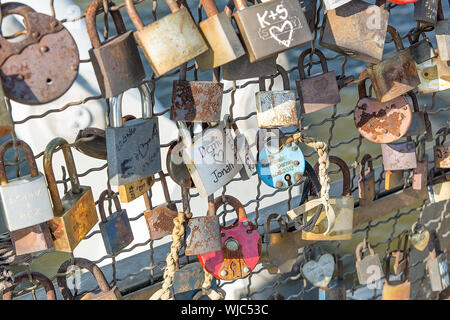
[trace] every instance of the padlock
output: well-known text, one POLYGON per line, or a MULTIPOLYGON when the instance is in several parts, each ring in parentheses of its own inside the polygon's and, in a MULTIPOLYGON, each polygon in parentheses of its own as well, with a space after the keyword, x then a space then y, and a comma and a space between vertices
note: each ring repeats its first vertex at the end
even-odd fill
POLYGON ((406 257, 406 263, 404 271, 401 280, 390 281, 390 260, 392 256, 392 252, 387 255, 386 259, 385 270, 386 279, 382 291, 382 300, 410 300, 410 294, 411 284, 409 280, 409 256, 406 257))
POLYGON ((331 280, 334 272, 335 262, 333 256, 327 253, 320 256, 317 260, 310 260, 303 264, 301 272, 305 279, 309 281, 313 286, 320 288, 326 288, 331 280))
POLYGON ((449 180, 444 177, 444 179, 440 179, 437 181, 433 182, 433 179, 435 168, 432 168, 428 175, 428 192, 430 203, 435 203, 443 201, 450 199, 450 180, 449 180))
POLYGON ((316 49, 315 48, 314 53, 311 48, 303 51, 298 60, 298 65, 300 80, 296 80, 297 89, 300 100, 300 104, 302 107, 302 112, 309 113, 331 106, 338 104, 341 100, 337 80, 334 71, 328 71, 328 68, 326 58, 320 50, 316 49), (307 78, 304 69, 304 60, 308 54, 317 55, 319 58, 323 73, 307 78))
POLYGON ((21 140, 14 141, 10 139, 2 144, 0 148, 0 192, 2 217, 4 221, 4 224, 9 231, 14 231, 33 226, 49 221, 53 218, 52 206, 48 194, 46 181, 43 174, 39 172, 35 160, 32 150, 28 144, 21 140), (14 145, 23 150, 25 153, 29 168, 31 174, 15 178, 9 182, 6 173, 4 156, 8 149, 14 147, 14 145))
POLYGON ((182 149, 183 151, 184 146, 180 138, 172 142, 169 147, 166 158, 166 167, 169 175, 175 183, 183 187, 188 189, 195 188, 195 185, 192 179, 188 169, 186 165, 183 160, 182 149))
POLYGON ((426 188, 427 184, 428 164, 428 157, 425 151, 425 140, 422 135, 419 139, 417 150, 417 167, 413 169, 413 177, 412 188, 415 190, 422 190, 426 188))
POLYGON ((426 24, 435 25, 437 21, 437 13, 439 0, 418 0, 418 1, 414 3, 414 20, 418 22, 424 23, 426 24))
POLYGON ((439 59, 442 61, 450 61, 450 18, 440 20, 438 16, 438 20, 435 27, 435 32, 438 51, 439 59))
POLYGON ((286 222, 282 217, 275 213, 268 216, 264 224, 264 228, 265 232, 262 247, 260 261, 263 265, 263 267, 267 269, 270 274, 282 274, 291 272, 294 264, 296 262, 298 254, 298 249, 296 245, 296 234, 288 231, 286 222), (280 227, 280 231, 276 233, 272 233, 270 225, 273 220, 277 221, 280 227))
POLYGON ((324 0, 325 6, 327 10, 332 10, 337 8, 351 1, 352 0, 324 0))
POLYGON ((437 56, 437 52, 434 49, 432 44, 430 40, 426 35, 424 30, 419 30, 412 34, 409 34, 408 37, 410 43, 410 47, 409 49, 416 63, 416 66, 418 69, 419 76, 421 80, 419 66, 423 63, 437 56), (423 39, 419 41, 420 35, 423 35, 423 39))
POLYGON ((85 300, 122 300, 122 295, 116 286, 111 288, 103 273, 99 267, 90 260, 83 258, 71 258, 62 263, 57 272, 57 280, 58 286, 65 301, 66 300, 72 300, 76 299, 85 300), (74 298, 67 284, 66 275, 74 267, 80 269, 87 269, 94 277, 99 286, 100 292, 89 292, 80 297, 74 298))
POLYGON ((358 182, 358 188, 359 206, 363 207, 369 205, 375 198, 375 177, 373 167, 373 160, 370 154, 365 154, 361 160, 360 167, 360 174, 358 182), (368 170, 364 170, 367 162, 368 170))
POLYGON ((366 69, 371 80, 376 97, 381 102, 387 102, 396 98, 412 90, 418 86, 420 82, 415 62, 410 50, 404 48, 401 37, 396 29, 391 26, 388 26, 387 30, 391 35, 396 47, 396 51, 390 53, 384 56, 383 61, 377 64, 367 65, 366 69))
POLYGON ((247 0, 233 0, 237 10, 233 15, 244 42, 251 63, 262 60, 270 56, 274 55, 310 42, 313 38, 305 16, 301 8, 298 0, 275 0, 257 4, 248 7, 247 0))
POLYGON ((172 103, 170 111, 170 119, 174 121, 201 122, 219 122, 220 120, 222 106, 223 88, 223 84, 216 81, 186 81, 186 64, 181 66, 179 80, 173 80, 172 103))
POLYGON ((215 199, 214 204, 214 209, 217 213, 218 208, 223 205, 228 204, 236 211, 238 218, 231 226, 225 227, 221 227, 220 231, 221 241, 221 249, 217 251, 198 255, 198 260, 206 270, 217 278, 223 280, 233 280, 247 277, 257 265, 261 254, 261 239, 257 227, 247 218, 245 210, 239 200, 229 195, 225 195, 215 199))
MULTIPOLYGON (((156 240, 171 234, 174 227, 173 219, 177 217, 178 215, 176 204, 170 200, 170 195, 164 173, 160 170, 159 175, 161 184, 166 202, 152 209, 151 210, 149 206, 144 212, 146 222, 150 235, 150 239, 156 240)), ((147 193, 144 198, 148 197, 147 193)), ((146 198, 146 202, 149 200, 146 198)))
POLYGON ((407 231, 403 231, 398 237, 397 250, 393 252, 392 251, 392 255, 395 259, 393 267, 393 270, 395 275, 399 275, 400 273, 405 272, 405 268, 406 268, 409 262, 407 262, 409 255, 408 241, 409 235, 407 231), (401 250, 401 243, 403 239, 403 250, 401 250))
POLYGON ((14 290, 20 283, 28 281, 37 281, 41 285, 42 285, 46 293, 46 300, 57 300, 56 297, 55 289, 51 281, 44 274, 34 271, 22 271, 14 275, 14 284, 11 286, 9 286, 4 289, 2 299, 5 300, 12 300, 13 296, 14 290))
POLYGON ((450 280, 447 262, 445 253, 441 251, 438 237, 434 228, 431 232, 431 238, 428 246, 429 250, 429 254, 427 258, 426 267, 430 280, 431 290, 435 292, 437 291, 441 292, 450 286, 450 280))
POLYGON ((434 163, 436 168, 444 169, 445 168, 450 168, 450 145, 443 145, 446 141, 446 136, 450 134, 450 130, 444 127, 444 128, 439 129, 436 133, 436 143, 434 147, 433 146, 434 154, 434 163), (441 141, 441 137, 443 138, 441 141))
POLYGON ((118 35, 109 39, 103 43, 100 42, 96 27, 96 14, 103 6, 103 0, 93 0, 86 9, 86 24, 87 30, 92 46, 89 51, 89 55, 95 72, 101 93, 104 98, 111 98, 120 94, 131 88, 138 87, 145 77, 145 73, 135 39, 131 30, 127 32, 119 10, 110 12, 114 22, 118 35))
POLYGON ((418 221, 413 224, 411 228, 411 235, 410 239, 411 243, 417 250, 422 251, 426 248, 429 242, 430 235, 429 231, 425 229, 425 226, 418 221))
POLYGON ((53 247, 53 242, 50 230, 47 221, 33 226, 13 231, 10 231, 10 235, 11 239, 14 249, 16 255, 20 256, 37 252, 49 249, 53 247))
POLYGON ((417 167, 417 160, 415 148, 415 143, 408 136, 408 140, 404 142, 400 142, 385 144, 381 144, 382 153, 384 169, 386 171, 405 170, 409 169, 413 169, 417 167))
POLYGON ((2 18, 12 14, 23 16, 26 29, 26 35, 24 39, 17 42, 8 40, 0 35, 0 45, 2 49, 0 55, 0 71, 4 92, 7 97, 20 103, 32 105, 43 104, 53 101, 62 96, 71 86, 78 75, 79 61, 79 54, 77 46, 71 34, 60 21, 51 16, 37 12, 25 4, 14 2, 10 2, 1 4, 2 18))
POLYGON ((101 220, 99 224, 99 227, 107 253, 110 255, 114 255, 123 249, 133 241, 134 239, 126 209, 121 209, 119 200, 113 191, 104 190, 100 195, 98 200, 99 212, 101 220), (116 207, 116 211, 107 217, 104 208, 104 202, 107 197, 112 198, 116 207))
POLYGON ((247 79, 273 75, 277 72, 277 66, 276 61, 278 56, 277 55, 269 57, 263 60, 257 61, 253 63, 250 63, 249 58, 247 54, 239 58, 222 66, 223 74, 223 79, 231 81, 236 80, 243 80, 247 79))
POLYGON ((216 214, 216 210, 214 200, 214 196, 210 195, 208 198, 208 211, 207 216, 195 217, 189 219, 186 226, 185 239, 186 244, 185 253, 186 256, 204 254, 211 252, 216 252, 222 249, 221 230, 219 218, 216 214))
POLYGON ((278 65, 277 66, 277 70, 281 75, 283 82, 283 90, 276 90, 266 91, 265 77, 259 77, 259 90, 261 91, 255 93, 256 106, 258 127, 261 128, 284 127, 289 126, 298 126, 298 122, 295 91, 294 90, 290 90, 289 77, 285 69, 278 65))
POLYGON ((160 146, 158 120, 157 116, 153 116, 150 94, 150 90, 147 83, 138 87, 141 96, 142 114, 142 119, 135 119, 123 122, 122 117, 122 103, 123 93, 111 100, 111 127, 106 127, 107 158, 108 160, 108 174, 112 185, 118 186, 127 184, 141 180, 151 176, 161 170, 160 146))
POLYGON ((413 102, 413 111, 412 116, 411 123, 405 135, 409 137, 412 136, 418 136, 424 134, 428 136, 431 135, 432 137, 432 132, 431 123, 428 116, 427 112, 420 111, 417 98, 415 94, 411 91, 407 93, 411 98, 413 102))
POLYGON ((105 130, 97 128, 92 127, 88 127, 79 131, 75 139, 76 143, 74 146, 75 149, 81 153, 90 157, 102 160, 107 160, 106 139, 105 130))
POLYGON ((346 300, 346 288, 345 284, 342 258, 337 254, 334 255, 335 263, 337 266, 337 280, 331 280, 327 287, 328 288, 319 288, 319 300, 346 300))
POLYGON ((5 96, 3 88, 1 81, 0 82, 0 137, 3 137, 12 133, 13 131, 13 125, 10 112, 9 111, 6 105, 5 98, 5 96))
MULTIPOLYGON (((204 280, 205 275, 205 271, 202 266, 198 261, 194 263, 190 263, 176 270, 173 279, 173 284, 171 288, 172 293, 174 300, 192 300, 197 293, 201 291, 204 280)), ((211 284, 211 289, 216 289, 217 287, 216 279, 214 277, 211 284)))
POLYGON ((50 195, 53 205, 54 218, 48 223, 52 234, 54 247, 56 251, 71 252, 94 226, 98 222, 98 218, 96 210, 91 187, 80 185, 71 149, 66 140, 62 138, 58 137, 49 142, 44 152, 43 163, 44 171, 50 195), (60 198, 52 165, 52 158, 55 151, 61 146, 64 157, 71 184, 71 189, 60 198))
POLYGON ((391 190, 402 182, 404 177, 404 171, 402 170, 389 170, 385 171, 385 190, 391 190))
POLYGON ((376 5, 358 0, 353 0, 333 10, 328 10, 324 18, 320 35, 319 44, 325 48, 347 55, 353 58, 372 63, 379 63, 382 59, 389 16, 389 11, 385 9, 385 3, 383 0, 381 5, 376 5), (376 14, 376 20, 373 19, 376 14))
POLYGON ((383 277, 383 270, 381 264, 380 258, 374 251, 368 242, 366 247, 366 242, 360 242, 355 250, 356 262, 356 269, 359 282, 362 285, 372 284, 379 280, 383 277), (368 249, 370 254, 361 258, 361 254, 368 249))
POLYGON ((224 12, 219 13, 214 0, 201 0, 201 3, 205 11, 208 18, 200 22, 199 25, 200 29, 210 48, 208 51, 196 57, 196 61, 201 72, 221 66, 244 55, 245 51, 237 35, 231 22, 231 18, 224 12))
POLYGON ((355 124, 360 134, 366 139, 375 143, 390 143, 398 140, 405 135, 412 121, 412 112, 408 100, 403 96, 398 97, 390 101, 382 103, 373 98, 368 97, 365 84, 367 71, 360 74, 358 86, 359 100, 354 112, 354 116, 355 124))
POLYGON ((226 184, 241 170, 242 164, 238 163, 235 144, 230 130, 227 130, 224 122, 222 121, 215 125, 210 124, 206 129, 192 138, 191 134, 185 123, 178 121, 177 123, 185 148, 183 148, 183 159, 191 175, 200 197, 206 197, 213 193, 226 184))
POLYGON ((150 64, 154 73, 158 77, 198 56, 199 55, 209 50, 208 46, 201 33, 197 27, 187 7, 180 8, 175 0, 165 0, 172 13, 160 19, 149 25, 145 26, 139 16, 132 0, 126 0, 126 10, 137 30, 134 34, 135 39, 142 49, 146 58, 150 64))

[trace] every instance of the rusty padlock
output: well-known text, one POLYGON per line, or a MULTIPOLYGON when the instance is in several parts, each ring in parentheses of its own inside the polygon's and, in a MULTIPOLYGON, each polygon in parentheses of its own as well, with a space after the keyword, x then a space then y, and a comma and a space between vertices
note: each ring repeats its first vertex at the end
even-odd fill
POLYGON ((173 141, 169 146, 166 158, 166 167, 169 175, 174 182, 183 187, 188 189, 195 188, 195 185, 192 179, 188 169, 186 165, 183 160, 182 151, 184 147, 180 137, 180 139, 173 141))
POLYGON ((425 146, 425 140, 423 136, 419 138, 417 149, 417 167, 413 169, 413 177, 412 188, 415 190, 422 190, 426 188, 427 184, 428 176, 427 178, 428 172, 428 157, 426 153, 425 146))
POLYGON ((361 160, 360 167, 360 174, 358 182, 358 186, 359 206, 363 207, 369 205, 375 198, 375 177, 373 167, 373 160, 370 154, 365 154, 361 160), (367 164, 368 170, 365 170, 366 162, 367 164))
POLYGON ((382 300, 409 300, 410 298, 411 284, 409 280, 409 254, 405 258, 405 266, 403 275, 401 280, 394 281, 390 281, 390 260, 393 255, 392 252, 387 255, 386 259, 385 270, 386 279, 382 291, 382 300))
POLYGON ((186 81, 186 69, 187 65, 183 64, 180 69, 179 80, 173 80, 172 103, 170 111, 170 119, 174 121, 199 122, 219 122, 220 120, 222 106, 223 88, 223 84, 217 81, 218 77, 214 77, 215 81, 186 81))
POLYGON ((405 271, 406 267, 408 266, 409 250, 408 246, 409 242, 408 243, 409 236, 408 231, 404 231, 398 236, 397 249, 397 250, 392 252, 392 255, 395 259, 393 267, 394 274, 397 275, 405 271), (403 239, 403 249, 401 249, 401 245, 403 239))
POLYGON ((71 258, 62 263, 58 270, 57 283, 64 300, 112 300, 122 300, 122 295, 116 286, 111 288, 103 273, 99 267, 90 260, 83 258, 71 258), (93 275, 99 286, 100 292, 89 292, 80 297, 74 297, 67 284, 66 275, 73 267, 80 269, 86 269, 93 275))
POLYGON ((390 143, 396 141, 406 134, 412 120, 412 112, 408 100, 403 96, 398 97, 388 102, 382 103, 375 99, 368 96, 365 84, 367 71, 360 74, 358 86, 359 100, 354 112, 354 118, 356 126, 360 134, 366 139, 375 143, 390 143))
POLYGON ((298 0, 275 0, 257 4, 248 7, 247 0, 233 0, 237 10, 233 15, 244 42, 251 63, 262 60, 268 57, 302 45, 311 41, 313 37, 309 28, 307 20, 301 8, 298 0))
POLYGON ((256 106, 258 127, 261 128, 284 127, 289 126, 298 126, 298 122, 295 92, 294 90, 290 90, 289 77, 285 69, 278 65, 277 66, 277 70, 281 75, 283 82, 283 90, 276 90, 266 91, 265 77, 259 77, 259 90, 261 91, 255 93, 256 106))
POLYGON ((98 159, 102 160, 106 160, 107 158, 106 141, 105 130, 97 128, 92 127, 88 127, 79 131, 75 140, 76 142, 74 148, 78 151, 88 156, 98 159))
POLYGON ((117 31, 118 35, 109 39, 101 44, 96 27, 96 14, 103 6, 103 0, 93 0, 86 9, 86 24, 87 30, 92 46, 89 53, 102 96, 106 98, 111 98, 131 88, 138 87, 145 77, 145 73, 135 39, 132 31, 126 31, 125 25, 121 16, 120 11, 110 11, 112 17, 117 31))
POLYGON ((217 211, 220 206, 227 204, 231 205, 238 215, 238 219, 230 226, 226 227, 221 227, 220 231, 221 239, 221 249, 215 252, 210 252, 198 255, 199 261, 206 270, 217 278, 223 280, 233 280, 243 278, 251 274, 252 270, 257 266, 261 252, 261 239, 257 228, 247 217, 244 208, 238 199, 228 195, 224 195, 215 199, 214 204, 214 210, 217 211))
MULTIPOLYGON (((205 271, 202 266, 199 262, 193 262, 195 263, 190 263, 176 270, 174 275, 173 282, 171 289, 174 300, 192 300, 197 293, 202 291, 202 286, 204 282, 205 275, 205 271)), ((214 277, 211 284, 211 289, 217 289, 217 283, 214 277)))
POLYGON ((159 175, 161 184, 166 202, 150 210, 150 205, 148 196, 147 192, 144 196, 146 203, 147 208, 144 212, 146 222, 150 235, 150 239, 156 240, 171 234, 174 227, 173 219, 177 217, 178 215, 176 204, 170 200, 170 195, 164 173, 160 170, 159 175))
POLYGON ((369 65, 366 68, 367 71, 372 83, 376 97, 381 102, 386 102, 394 99, 412 90, 418 86, 420 82, 415 62, 410 50, 404 48, 401 37, 396 29, 391 26, 388 26, 387 30, 391 35, 396 47, 396 51, 390 53, 384 56, 383 61, 377 64, 369 65))
POLYGON ((57 300, 56 297, 55 289, 51 281, 44 274, 34 271, 23 271, 14 275, 14 284, 4 289, 2 299, 5 300, 12 300, 13 296, 14 290, 20 283, 28 281, 37 281, 41 285, 42 285, 46 293, 46 300, 57 300))
POLYGON ((56 251, 73 252, 74 249, 84 237, 94 226, 98 222, 98 218, 96 210, 91 187, 80 185, 72 153, 67 141, 63 138, 57 137, 49 142, 44 152, 43 163, 44 171, 50 195, 53 205, 53 210, 54 216, 49 225, 53 239, 53 243, 56 251), (62 148, 66 166, 69 176, 71 185, 71 189, 60 198, 52 165, 52 158, 54 153, 58 147, 62 148))
POLYGON ((381 144, 382 153, 384 169, 386 171, 404 170, 413 169, 417 167, 417 160, 415 148, 415 143, 408 137, 407 141, 403 142, 399 142, 387 144, 381 144))
POLYGON ((13 130, 13 125, 10 112, 9 111, 6 105, 5 98, 5 96, 2 84, 0 80, 0 137, 2 137, 11 134, 13 130))
POLYGON ((35 105, 48 103, 62 96, 71 86, 78 75, 79 61, 79 54, 77 46, 72 36, 60 21, 51 16, 37 12, 27 5, 16 2, 8 2, 1 5, 2 18, 12 14, 23 16, 26 29, 26 35, 24 39, 14 43, 0 35, 0 74, 5 94, 8 98, 23 104, 35 105))
POLYGON ((300 103, 302 107, 302 112, 309 113, 331 106, 338 104, 341 100, 337 80, 334 71, 328 71, 327 61, 324 55, 320 50, 316 49, 315 48, 314 53, 311 48, 303 51, 298 60, 298 65, 300 80, 296 80, 297 89, 300 100, 300 103), (323 73, 307 78, 304 69, 304 60, 308 54, 317 55, 319 58, 323 73))
POLYGON ((450 134, 450 130, 445 127, 440 129, 436 132, 436 143, 434 147, 433 146, 434 154, 434 159, 435 167, 440 169, 449 168, 450 168, 450 145, 443 145, 446 141, 446 136, 450 134), (441 139, 442 136, 442 141, 441 139))
POLYGON ((125 0, 127 12, 137 30, 134 33, 135 39, 142 49, 156 76, 160 76, 188 61, 209 50, 208 46, 202 35, 196 25, 191 15, 186 7, 180 8, 175 0, 165 0, 169 7, 172 13, 160 19, 149 25, 145 26, 139 16, 135 7, 133 0, 125 0))
POLYGON ((353 0, 333 10, 328 10, 324 18, 320 35, 319 44, 325 48, 347 55, 353 58, 372 63, 379 63, 382 59, 389 17, 389 11, 385 9, 385 1, 377 1, 377 5, 358 0, 353 0))
POLYGON ((414 3, 414 20, 418 22, 431 25, 435 25, 437 21, 437 15, 438 5, 440 1, 441 0, 418 0, 418 1, 414 3))
POLYGON ((370 243, 367 243, 367 247, 365 241, 359 243, 355 250, 356 262, 356 269, 359 282, 361 285, 365 285, 376 282, 381 279, 383 275, 383 271, 381 266, 381 262, 379 257, 370 246, 370 243), (368 249, 370 254, 365 256, 361 260, 361 254, 368 249))

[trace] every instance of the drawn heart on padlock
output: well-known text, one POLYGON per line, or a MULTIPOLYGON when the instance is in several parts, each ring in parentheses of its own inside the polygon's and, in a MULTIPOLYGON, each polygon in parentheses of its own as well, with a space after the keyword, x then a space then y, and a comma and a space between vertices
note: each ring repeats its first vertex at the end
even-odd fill
POLYGON ((418 226, 416 222, 412 227, 411 243, 417 250, 422 251, 427 247, 429 240, 430 236, 429 232, 422 226, 418 226))
POLYGON ((273 26, 269 28, 269 32, 273 39, 274 39, 281 45, 286 46, 284 47, 289 47, 292 40, 293 28, 293 24, 289 21, 284 21, 284 22, 281 27, 275 26, 273 26), (289 35, 287 40, 281 40, 278 36, 286 32, 284 31, 286 27, 286 26, 288 27, 289 31, 289 35), (274 30, 278 30, 277 34, 274 33, 274 30))
POLYGON ((322 288, 326 288, 332 277, 334 270, 334 266, 335 264, 333 256, 330 254, 325 254, 320 257, 318 261, 311 260, 303 265, 302 270, 303 275, 306 279, 316 287, 322 288))

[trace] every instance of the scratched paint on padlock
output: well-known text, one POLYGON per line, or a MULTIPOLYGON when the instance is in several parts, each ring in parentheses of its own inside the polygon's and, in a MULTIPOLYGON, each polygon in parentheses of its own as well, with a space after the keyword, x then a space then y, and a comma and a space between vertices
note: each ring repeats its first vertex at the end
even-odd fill
POLYGON ((284 91, 261 91, 256 93, 256 103, 258 127, 263 128, 290 126, 297 126, 298 124, 295 92, 290 90, 284 91))

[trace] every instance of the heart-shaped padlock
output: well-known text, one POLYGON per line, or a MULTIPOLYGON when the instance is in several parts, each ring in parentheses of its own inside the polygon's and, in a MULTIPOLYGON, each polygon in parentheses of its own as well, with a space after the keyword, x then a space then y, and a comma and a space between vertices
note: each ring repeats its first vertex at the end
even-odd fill
POLYGON ((311 260, 304 264, 302 268, 302 272, 304 277, 312 284, 316 287, 322 288, 326 288, 332 277, 334 270, 335 262, 333 256, 330 254, 323 254, 317 261, 311 260))
POLYGON ((256 226, 247 218, 245 211, 241 203, 235 198, 228 195, 216 198, 214 203, 215 211, 221 206, 227 204, 231 205, 238 215, 238 219, 229 227, 221 227, 221 232, 222 250, 198 255, 198 259, 205 269, 219 279, 224 280, 234 280, 248 276, 256 266, 259 260, 261 253, 261 239, 256 226))
POLYGON ((414 223, 411 230, 412 230, 411 236, 410 241, 411 239, 411 243, 417 250, 422 251, 427 247, 429 240, 430 236, 429 231, 425 229, 424 225, 421 224, 417 222, 415 223, 414 223))

